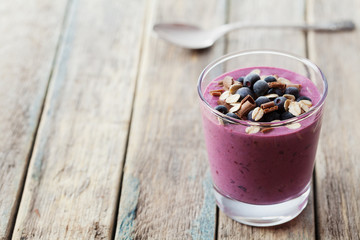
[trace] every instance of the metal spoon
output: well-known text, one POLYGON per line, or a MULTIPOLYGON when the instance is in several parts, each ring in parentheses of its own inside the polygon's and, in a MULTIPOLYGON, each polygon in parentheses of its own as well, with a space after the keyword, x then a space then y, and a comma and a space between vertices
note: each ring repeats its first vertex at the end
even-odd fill
POLYGON ((202 49, 210 47, 214 44, 216 40, 229 32, 237 29, 250 28, 282 28, 297 29, 306 31, 310 30, 317 31, 327 31, 331 32, 338 31, 350 31, 355 29, 355 24, 351 21, 341 21, 337 22, 333 22, 317 24, 254 24, 250 23, 248 24, 239 22, 223 25, 211 30, 203 30, 196 26, 180 23, 165 23, 155 24, 153 28, 160 38, 161 38, 179 46, 190 49, 202 49))

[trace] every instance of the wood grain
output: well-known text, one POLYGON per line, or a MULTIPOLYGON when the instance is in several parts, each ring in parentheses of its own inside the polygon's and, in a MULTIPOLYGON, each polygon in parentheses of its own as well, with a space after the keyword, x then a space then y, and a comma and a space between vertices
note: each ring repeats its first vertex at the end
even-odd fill
POLYGON ((31 161, 24 191, 14 232, 13 239, 111 239, 118 199, 123 161, 129 125, 139 59, 146 4, 141 0, 134 1, 118 0, 109 1, 93 0, 73 0, 70 5, 63 40, 52 78, 31 161))
POLYGON ((318 160, 316 164, 316 205, 318 220, 317 226, 319 239, 360 239, 360 192, 359 188, 360 182, 360 167, 359 163, 360 155, 359 141, 360 137, 360 127, 357 122, 360 116, 356 103, 360 101, 359 91, 360 83, 355 75, 360 64, 360 33, 359 29, 360 23, 360 0, 348 0, 340 2, 332 0, 328 1, 320 0, 318 1, 309 1, 308 13, 309 21, 331 21, 343 19, 351 19, 356 23, 357 29, 353 32, 332 34, 324 33, 313 33, 309 35, 309 51, 311 59, 322 69, 329 83, 329 93, 327 99, 327 107, 325 113, 320 144, 320 151, 318 151, 318 160), (333 13, 336 8, 336 14, 333 13))
MULTIPOLYGON (((302 214, 292 221, 279 226, 266 228, 256 228, 237 223, 229 218, 220 211, 219 222, 218 239, 314 239, 315 237, 313 196, 311 192, 309 204, 302 214)), ((267 1, 269 0, 253 1, 249 0, 245 1, 230 1, 229 22, 239 21, 248 22, 250 21, 260 23, 304 23, 304 17, 305 1, 301 0, 292 1, 282 0, 277 0, 267 1)), ((300 31, 279 29, 269 30, 254 30, 249 29, 230 33, 228 39, 227 51, 231 52, 250 49, 271 49, 285 51, 303 56, 306 56, 306 45, 304 33, 300 31)))
POLYGON ((48 1, 44 0, 32 1, 17 1, 0 1, 0 8, 0 134, 0 239, 9 239, 13 227, 25 177, 27 165, 38 123, 39 117, 44 99, 59 38, 67 1, 48 1))
POLYGON ((116 239, 214 239, 216 220, 214 199, 211 193, 211 180, 209 175, 205 147, 203 141, 202 129, 196 90, 197 79, 201 71, 211 60, 223 54, 223 41, 219 41, 211 50, 196 52, 185 50, 169 44, 158 38, 152 33, 152 25, 156 22, 188 22, 199 25, 205 28, 218 25, 224 22, 225 16, 225 1, 180 1, 173 0, 153 2, 152 15, 148 22, 146 33, 146 42, 136 96, 134 111, 126 160, 116 235, 116 239))

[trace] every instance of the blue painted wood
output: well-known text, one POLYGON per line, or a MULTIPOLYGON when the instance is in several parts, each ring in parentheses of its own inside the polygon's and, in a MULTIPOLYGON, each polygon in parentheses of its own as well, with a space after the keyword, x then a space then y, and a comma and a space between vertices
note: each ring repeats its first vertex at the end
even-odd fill
POLYGON ((51 74, 53 61, 58 43, 64 16, 66 11, 66 0, 56 0, 50 1, 39 0, 35 1, 0 1, 0 130, 0 239, 10 239, 20 200, 27 170, 28 164, 40 117, 48 83, 51 74))
POLYGON ((70 0, 66 17, 58 56, 53 70, 39 130, 30 165, 13 237, 15 239, 25 238, 64 239, 110 239, 113 233, 121 177, 129 126, 136 79, 141 49, 142 33, 146 6, 144 0, 113 0, 109 1, 95 0, 70 0))
POLYGON ((190 231, 192 239, 214 239, 215 233, 216 204, 215 199, 212 192, 213 187, 210 173, 208 170, 202 184, 203 186, 204 197, 202 205, 200 212, 198 216, 192 223, 190 231))
POLYGON ((126 199, 120 207, 120 211, 118 217, 118 222, 117 231, 115 239, 124 239, 128 240, 133 239, 131 235, 134 229, 134 222, 136 215, 137 208, 139 195, 139 183, 140 185, 139 179, 130 175, 125 176, 124 181, 127 184, 123 186, 122 194, 120 195, 126 197, 126 199))

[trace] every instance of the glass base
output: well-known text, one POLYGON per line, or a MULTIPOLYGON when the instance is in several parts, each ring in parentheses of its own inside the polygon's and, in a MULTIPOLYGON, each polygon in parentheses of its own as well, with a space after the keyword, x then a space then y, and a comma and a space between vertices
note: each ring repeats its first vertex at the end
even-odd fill
POLYGON ((307 190, 303 194, 296 198, 278 204, 266 205, 255 205, 242 202, 235 200, 223 195, 214 188, 214 193, 217 204, 222 212, 223 212, 229 217, 236 221, 247 225, 260 227, 273 226, 281 224, 289 221, 299 215, 306 206, 308 202, 308 198, 310 191, 310 184, 307 190))

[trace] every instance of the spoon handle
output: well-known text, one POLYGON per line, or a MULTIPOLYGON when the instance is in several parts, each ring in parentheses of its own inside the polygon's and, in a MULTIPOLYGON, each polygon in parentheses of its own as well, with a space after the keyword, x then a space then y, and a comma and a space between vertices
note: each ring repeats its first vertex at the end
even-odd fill
POLYGON ((219 27, 223 33, 226 33, 233 30, 247 28, 281 28, 298 29, 306 31, 310 30, 317 31, 350 31, 355 29, 355 25, 352 21, 346 20, 344 21, 333 22, 314 24, 262 24, 244 23, 238 22, 222 25, 224 26, 219 27))

